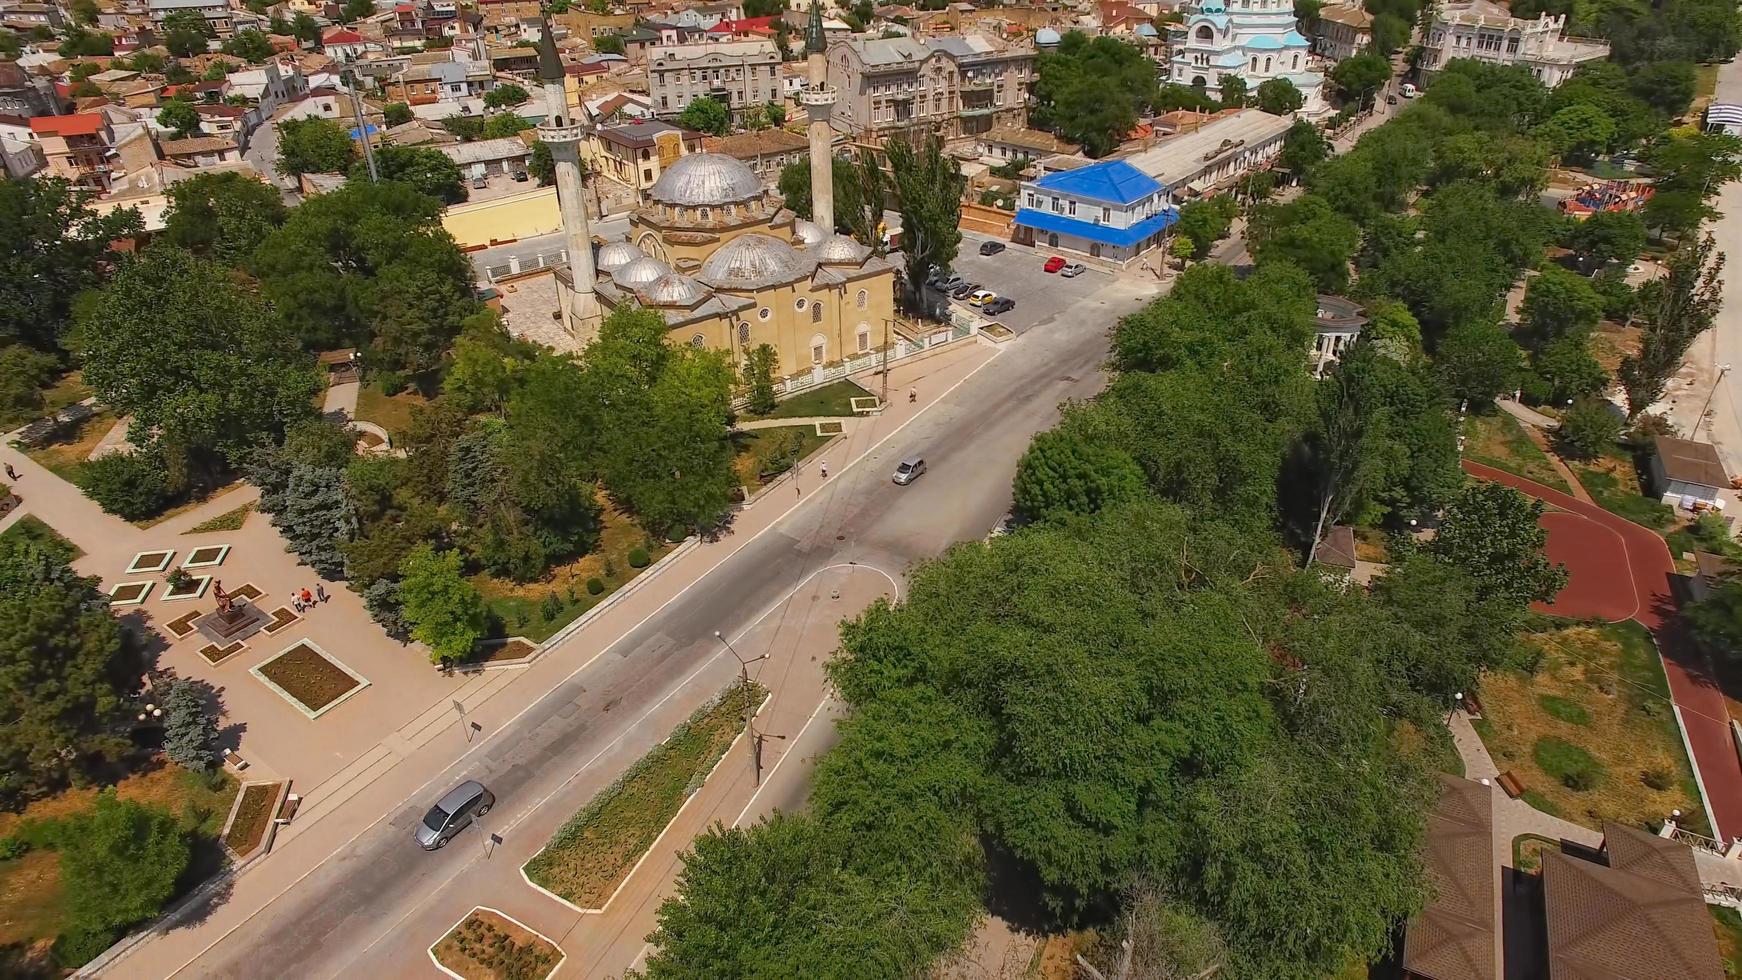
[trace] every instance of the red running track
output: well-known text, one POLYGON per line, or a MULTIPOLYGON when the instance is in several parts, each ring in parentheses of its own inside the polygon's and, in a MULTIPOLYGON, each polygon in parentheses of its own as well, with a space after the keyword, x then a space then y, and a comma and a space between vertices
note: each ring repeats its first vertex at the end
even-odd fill
POLYGON ((1658 534, 1592 504, 1507 472, 1466 460, 1462 465, 1473 476, 1507 485, 1548 503, 1566 513, 1544 513, 1541 524, 1549 533, 1545 550, 1551 559, 1568 566, 1569 583, 1552 603, 1538 608, 1561 616, 1602 618, 1611 621, 1634 619, 1654 635, 1706 802, 1716 838, 1723 840, 1742 835, 1742 764, 1731 736, 1724 699, 1701 656, 1678 619, 1678 605, 1671 584, 1676 574, 1668 547, 1658 534), (1629 575, 1614 574, 1624 566, 1629 575))

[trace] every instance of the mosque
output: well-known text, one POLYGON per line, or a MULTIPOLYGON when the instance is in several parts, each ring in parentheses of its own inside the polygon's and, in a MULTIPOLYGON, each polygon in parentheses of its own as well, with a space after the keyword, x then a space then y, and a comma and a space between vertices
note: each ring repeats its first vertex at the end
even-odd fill
POLYGON ((895 269, 868 247, 833 231, 831 110, 837 94, 827 86, 821 5, 813 5, 806 35, 809 83, 799 98, 808 115, 814 223, 799 219, 766 191, 756 173, 734 157, 707 152, 686 154, 668 165, 632 218, 628 240, 606 243, 595 252, 583 201, 577 147, 584 134, 567 115, 562 69, 548 30, 540 40, 540 70, 548 111, 538 135, 552 148, 569 265, 555 271, 561 322, 578 347, 590 343, 608 312, 628 303, 656 311, 667 321, 668 341, 730 352, 733 363, 741 365, 748 351, 767 343, 778 352, 778 377, 817 369, 879 347, 889 335, 895 316, 895 269))

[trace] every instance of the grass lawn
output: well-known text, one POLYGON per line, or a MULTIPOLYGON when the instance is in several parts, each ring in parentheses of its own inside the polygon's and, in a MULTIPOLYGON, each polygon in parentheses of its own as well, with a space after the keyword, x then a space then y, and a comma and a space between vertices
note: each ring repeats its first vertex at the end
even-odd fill
POLYGON ((42 547, 61 561, 69 564, 84 553, 45 522, 33 515, 25 514, 0 534, 0 540, 32 542, 42 547))
POLYGON ((1518 421, 1513 416, 1496 409, 1492 415, 1468 414, 1464 424, 1465 445, 1463 455, 1470 460, 1497 468, 1564 492, 1570 492, 1568 485, 1555 469, 1544 451, 1533 442, 1518 421))
POLYGON ((31 459, 67 481, 76 483, 78 474, 94 449, 114 426, 118 419, 110 412, 103 409, 68 431, 61 438, 36 448, 23 450, 31 459))
POLYGON ((744 712, 755 708, 767 693, 760 687, 733 685, 713 704, 698 711, 569 820, 522 869, 532 881, 580 907, 600 909, 722 756, 742 729, 744 712))
POLYGON ((1534 676, 1509 670, 1485 675, 1480 688, 1485 717, 1476 729, 1501 769, 1513 772, 1525 786, 1524 799, 1536 808, 1597 830, 1608 819, 1638 827, 1655 826, 1675 808, 1684 812, 1684 826, 1701 833, 1710 833, 1669 699, 1667 682, 1648 632, 1634 622, 1598 626, 1570 625, 1533 634, 1527 641, 1541 654, 1541 664, 1534 676))
POLYGON ((1712 918, 1726 977, 1736 980, 1742 980, 1742 915, 1734 909, 1725 906, 1709 905, 1708 909, 1712 918))
POLYGON ((874 397, 872 393, 850 380, 842 380, 813 388, 778 403, 774 411, 764 416, 746 415, 750 418, 846 417, 854 416, 851 404, 851 398, 874 397))
POLYGON ((540 980, 551 972, 561 958, 559 951, 546 940, 491 910, 479 908, 473 911, 432 947, 433 954, 444 967, 471 980, 540 980))
POLYGON ((1612 513, 1655 530, 1663 530, 1674 521, 1674 510, 1656 499, 1644 495, 1642 482, 1631 453, 1622 447, 1616 447, 1597 459, 1583 462, 1568 461, 1568 465, 1596 503, 1612 513))
POLYGON ((643 530, 608 503, 604 511, 600 545, 594 552, 568 564, 554 567, 544 580, 520 584, 482 572, 469 579, 483 596, 490 612, 500 621, 501 636, 521 636, 539 644, 645 570, 631 567, 628 559, 631 549, 645 546, 650 559, 648 568, 675 547, 670 543, 649 542, 643 530), (605 588, 599 595, 590 595, 586 583, 595 577, 600 579, 605 588))
POLYGON ((413 410, 430 402, 414 388, 409 388, 396 395, 390 396, 384 394, 378 385, 371 383, 360 386, 355 418, 361 421, 373 422, 386 430, 396 441, 409 427, 413 410))
POLYGON ((247 517, 257 506, 256 502, 251 502, 213 517, 183 532, 183 534, 193 534, 239 530, 244 524, 247 517))
MULTIPOLYGON (((193 863, 183 882, 190 886, 217 870, 223 858, 215 844, 239 787, 230 774, 220 771, 214 781, 160 761, 115 783, 117 796, 166 810, 178 816, 182 827, 196 837, 193 863)), ((65 913, 61 891, 58 854, 48 850, 34 850, 17 859, 0 861, 0 976, 31 976, 26 965, 7 959, 22 950, 45 949, 58 933, 65 913)), ((24 820, 44 821, 74 817, 89 811, 98 789, 70 789, 32 803, 22 813, 0 812, 0 837, 12 834, 24 820)), ((42 976, 60 976, 58 970, 42 976)))
POLYGON ((1714 95, 1720 68, 1718 64, 1701 64, 1695 66, 1695 103, 1699 104, 1703 100, 1708 100, 1714 95))
POLYGON ((805 459, 833 437, 818 435, 813 424, 760 429, 733 433, 734 467, 746 491, 752 492, 789 470, 797 460, 805 459))
POLYGON ((27 410, 19 412, 0 413, 0 432, 7 432, 90 397, 92 392, 84 385, 79 371, 72 371, 63 375, 42 392, 44 404, 40 409, 27 410))

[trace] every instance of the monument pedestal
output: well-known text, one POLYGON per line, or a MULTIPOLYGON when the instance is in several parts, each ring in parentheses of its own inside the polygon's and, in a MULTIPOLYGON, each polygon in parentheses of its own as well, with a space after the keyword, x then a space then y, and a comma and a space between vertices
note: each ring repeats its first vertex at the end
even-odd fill
POLYGON ((267 615, 253 604, 238 599, 231 602, 228 606, 201 617, 195 624, 199 633, 215 643, 224 644, 243 640, 257 632, 266 624, 267 615))

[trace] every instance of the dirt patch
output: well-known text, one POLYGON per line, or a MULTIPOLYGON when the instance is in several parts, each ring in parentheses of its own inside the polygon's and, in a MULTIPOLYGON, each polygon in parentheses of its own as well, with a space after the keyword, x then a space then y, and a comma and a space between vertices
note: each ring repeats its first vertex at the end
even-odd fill
POLYGON ((201 647, 198 651, 201 657, 214 666, 218 665, 238 653, 245 648, 245 644, 239 641, 222 646, 215 644, 207 644, 201 647))
POLYGON ((299 643, 284 653, 258 667, 261 674, 311 711, 317 711, 359 686, 359 681, 308 644, 299 643))
POLYGON ((561 953, 553 944, 503 916, 488 909, 474 909, 465 919, 431 948, 442 966, 470 980, 541 980, 552 972, 561 960, 561 953))
POLYGON ((108 411, 99 411, 65 433, 59 439, 36 448, 24 450, 31 459, 69 482, 74 482, 93 451, 115 424, 116 417, 108 411))
POLYGON ((522 639, 515 639, 505 642, 493 642, 478 645, 472 657, 467 660, 466 664, 488 664, 519 660, 530 656, 538 650, 537 646, 522 639))
POLYGON ((119 584, 110 594, 110 598, 117 603, 131 603, 140 601, 151 588, 151 583, 145 582, 119 584))
POLYGON ((294 623, 300 618, 288 607, 281 606, 271 612, 271 621, 263 628, 267 634, 274 634, 294 623))
POLYGON ((234 820, 223 841, 239 857, 246 857, 261 845, 270 822, 273 807, 282 784, 275 783, 253 784, 245 787, 234 820))
POLYGON ((178 639, 184 638, 195 631, 194 622, 204 614, 199 611, 193 611, 166 623, 165 628, 178 639))

